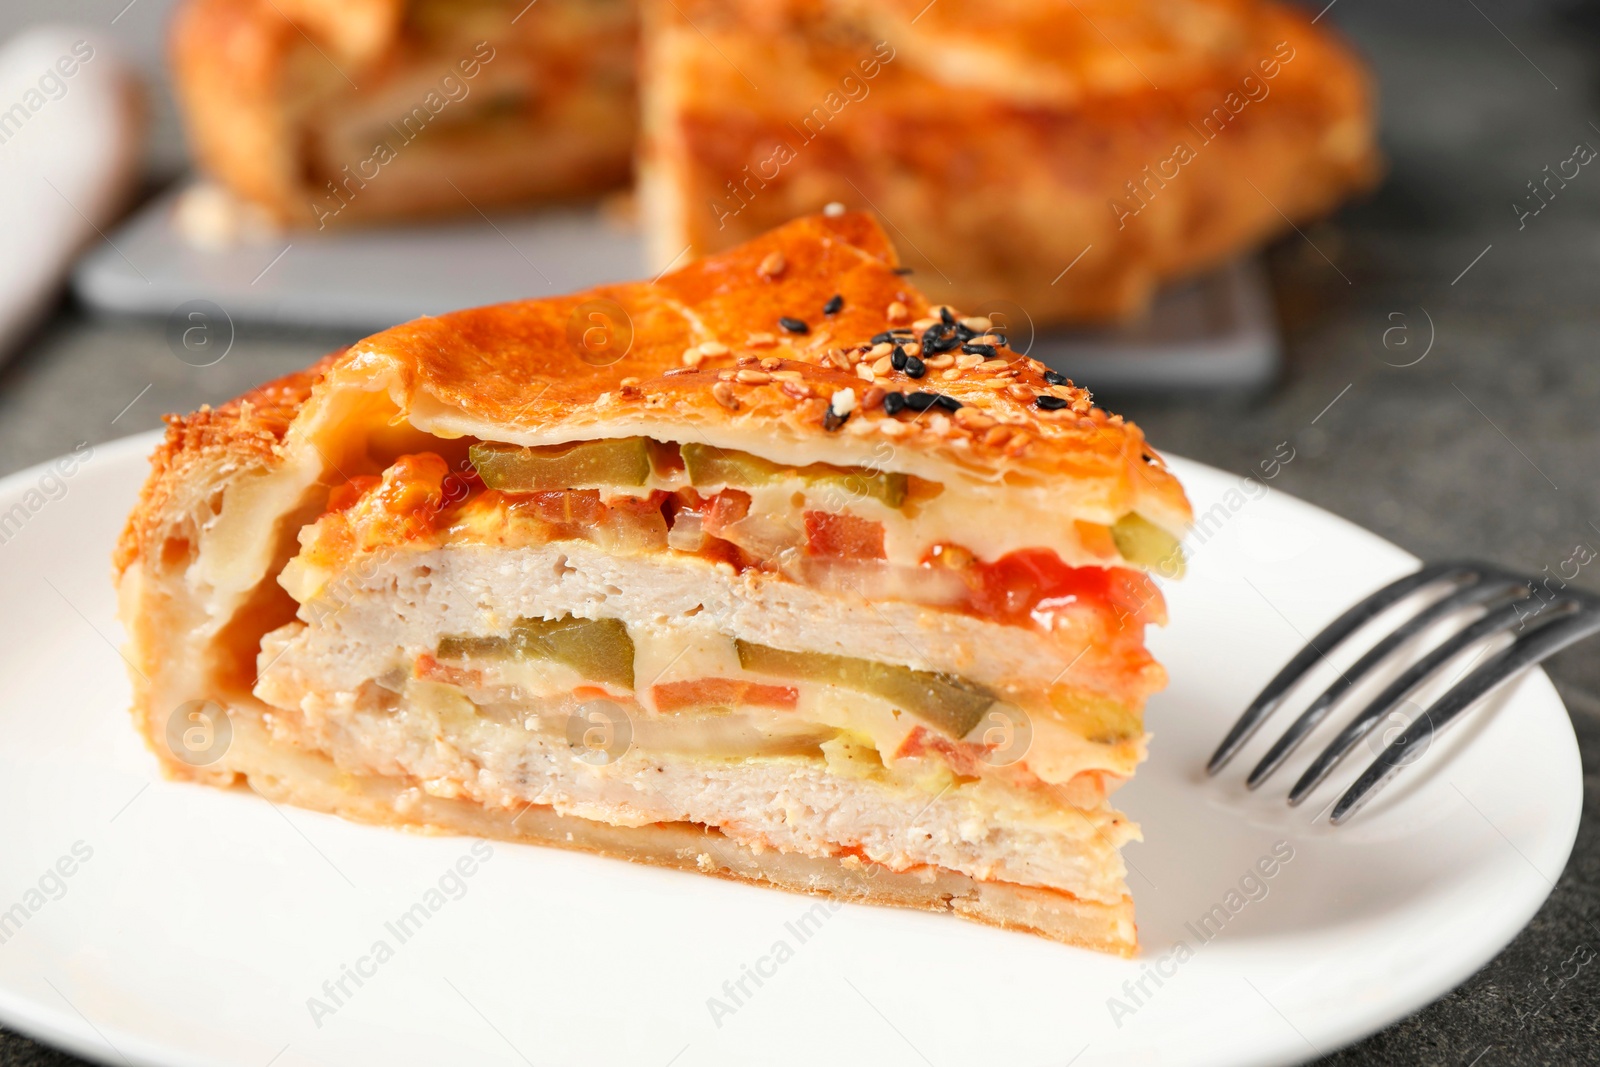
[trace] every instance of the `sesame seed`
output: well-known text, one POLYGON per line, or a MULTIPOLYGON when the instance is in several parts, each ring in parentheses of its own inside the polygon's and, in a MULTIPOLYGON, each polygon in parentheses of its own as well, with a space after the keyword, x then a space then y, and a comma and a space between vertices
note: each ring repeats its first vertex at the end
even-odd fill
POLYGON ((892 416, 897 414, 907 406, 907 400, 903 393, 896 391, 886 391, 882 401, 885 413, 892 416))
POLYGON ((947 381, 953 381, 958 380, 961 376, 961 371, 957 369, 952 368, 944 370, 940 373, 940 379, 947 381))
POLYGON ((921 333, 935 326, 940 325, 940 321, 935 317, 927 317, 915 320, 911 325, 916 332, 921 333))
POLYGON ((697 348, 689 348, 683 353, 682 360, 685 367, 691 368, 698 367, 704 358, 704 353, 697 348))
POLYGON ((620 386, 633 386, 638 384, 640 380, 637 376, 629 376, 621 379, 619 383, 620 386))
POLYGON ((943 394, 938 394, 935 398, 935 402, 939 407, 952 412, 959 410, 963 407, 962 403, 954 397, 943 394))
POLYGON ((924 412, 933 407, 938 399, 938 395, 930 392, 917 391, 909 394, 905 397, 906 407, 916 412, 924 412))
POLYGON ((769 347, 777 343, 777 339, 773 334, 764 332, 750 334, 746 340, 746 346, 754 348, 769 347))
POLYGON ((891 357, 887 355, 885 355, 875 361, 872 365, 872 369, 875 376, 880 376, 887 375, 893 367, 891 357))
POLYGON ((793 399, 800 400, 808 399, 814 395, 810 387, 801 382, 787 379, 779 382, 779 390, 793 399))
POLYGON ((913 268, 903 267, 893 269, 896 275, 905 276, 913 274, 914 272, 913 268))
POLYGON ((891 355, 895 350, 895 346, 888 341, 884 341, 875 343, 867 354, 875 359, 881 357, 891 355))
POLYGON ((980 343, 969 342, 961 344, 961 352, 981 356, 986 359, 995 357, 998 353, 994 345, 980 343))
POLYGON ((1031 390, 1019 384, 1011 384, 1006 389, 1007 394, 1014 399, 1021 401, 1027 401, 1035 397, 1031 390))
POLYGON ((1036 405, 1043 410, 1059 410, 1067 407, 1067 401, 1059 397, 1048 395, 1039 395, 1035 401, 1036 405))
POLYGON ((702 342, 698 347, 700 351, 704 356, 711 357, 716 357, 728 354, 729 350, 727 346, 719 342, 714 341, 702 342))
POLYGON ((730 410, 738 410, 739 406, 738 398, 734 394, 732 386, 728 382, 722 381, 715 384, 712 388, 712 394, 715 400, 722 406, 730 410))
POLYGON ((961 324, 980 333, 988 331, 992 324, 990 319, 986 316, 970 316, 962 319, 961 324))
POLYGON ((759 365, 763 370, 770 371, 776 371, 782 367, 784 362, 781 358, 775 357, 767 357, 759 360, 759 365))
POLYGON ((1054 370, 1050 370, 1045 372, 1043 376, 1045 382, 1052 385, 1059 386, 1069 385, 1070 383, 1066 376, 1054 370))
POLYGON ((823 305, 823 315, 830 316, 837 314, 842 309, 844 302, 843 294, 835 294, 823 305))
POLYGON ((951 310, 948 306, 940 306, 938 312, 941 322, 947 326, 955 326, 957 321, 951 310))
POLYGON ((758 273, 765 277, 772 278, 782 273, 786 265, 785 259, 781 252, 774 251, 770 253, 763 259, 758 267, 758 273))
POLYGON ((698 373, 698 368, 686 366, 670 369, 663 372, 663 377, 678 376, 693 374, 698 373))
POLYGON ((953 326, 953 334, 958 341, 968 341, 978 336, 978 332, 971 329, 962 323, 958 322, 953 326))
POLYGON ((964 354, 956 359, 955 365, 959 368, 965 370, 969 370, 977 366, 983 362, 983 357, 979 355, 969 354, 964 354))
POLYGON ((786 381, 800 381, 804 378, 800 371, 784 369, 785 370, 772 370, 772 376, 775 380, 786 381))
POLYGON ((923 360, 926 366, 930 370, 941 370, 949 368, 955 364, 955 358, 953 355, 947 353, 923 360))
POLYGON ((736 374, 736 380, 743 384, 766 384, 772 381, 771 375, 763 371, 748 369, 741 369, 736 374))
POLYGON ((890 356, 892 369, 902 372, 905 368, 909 357, 905 350, 900 348, 895 348, 890 356))
POLYGON ((915 379, 921 378, 926 372, 926 365, 920 358, 914 357, 908 357, 905 362, 904 373, 909 377, 915 379))
POLYGON ((855 370, 857 376, 868 382, 872 382, 875 376, 872 369, 871 365, 864 362, 856 365, 855 370))
POLYGON ((896 340, 895 331, 885 331, 875 335, 869 340, 869 344, 874 345, 892 343, 896 340))
POLYGON ((841 216, 846 213, 846 207, 842 202, 833 201, 824 206, 823 212, 824 216, 832 218, 841 216))
POLYGON ((889 304, 886 312, 886 317, 890 323, 898 323, 905 322, 908 318, 910 313, 905 304, 899 301, 894 301, 889 304))
POLYGON ((809 333, 809 326, 804 321, 797 318, 787 316, 779 317, 778 324, 783 330, 791 333, 800 334, 805 334, 809 333))

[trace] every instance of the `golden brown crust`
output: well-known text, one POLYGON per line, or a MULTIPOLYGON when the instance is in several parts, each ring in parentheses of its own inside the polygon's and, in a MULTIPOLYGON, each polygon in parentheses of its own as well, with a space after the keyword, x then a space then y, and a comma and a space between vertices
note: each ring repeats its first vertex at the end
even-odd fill
POLYGON ((1303 220, 1321 214, 1377 176, 1373 102, 1368 79, 1347 47, 1295 9, 1258 0, 1152 0, 1146 3, 1009 0, 1005 3, 836 0, 672 4, 648 0, 644 90, 647 116, 640 175, 653 254, 662 261, 687 245, 697 255, 724 248, 834 199, 883 213, 931 294, 967 307, 1007 300, 1038 322, 1123 317, 1144 307, 1158 282, 1211 267, 1303 220))
POLYGON ((979 478, 1087 479, 1115 483, 1129 508, 1148 500, 1155 516, 1186 522, 1189 509, 1177 484, 1135 426, 1092 405, 1088 390, 1045 380, 1046 366, 998 348, 999 358, 985 359, 955 349, 919 378, 885 367, 870 339, 894 327, 911 327, 934 316, 927 301, 896 269, 898 261, 886 235, 869 215, 802 218, 724 253, 688 265, 653 282, 614 286, 566 297, 498 305, 413 321, 367 339, 352 348, 350 359, 392 361, 405 378, 408 407, 417 408, 423 394, 509 434, 524 431, 567 440, 617 434, 628 425, 717 428, 758 441, 822 444, 828 438, 851 439, 862 453, 885 441, 904 455, 934 458, 979 478), (613 302, 631 323, 631 346, 623 358, 603 364, 582 341, 597 301, 613 302), (887 414, 881 398, 887 391, 945 395, 962 406, 887 414), (837 429, 828 415, 834 396, 846 389, 857 397, 854 413, 837 429), (784 330, 785 317, 806 323, 803 335, 784 330), (843 306, 831 317, 823 309, 836 294, 843 306), (862 366, 884 368, 866 379, 862 366))
POLYGON ((112 557, 116 573, 120 575, 135 559, 152 552, 163 530, 196 494, 209 494, 221 486, 195 476, 273 465, 285 433, 315 384, 346 350, 338 350, 304 369, 263 384, 215 409, 204 407, 186 416, 166 415, 167 433, 151 456, 151 471, 112 557))

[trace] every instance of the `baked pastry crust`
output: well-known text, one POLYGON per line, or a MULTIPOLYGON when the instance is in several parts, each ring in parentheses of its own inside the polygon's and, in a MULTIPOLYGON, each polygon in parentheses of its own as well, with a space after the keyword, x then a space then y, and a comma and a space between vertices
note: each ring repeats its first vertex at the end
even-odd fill
POLYGON ((203 168, 286 226, 303 227, 455 213, 535 200, 590 195, 625 183, 629 175, 635 135, 635 11, 625 0, 598 0, 578 5, 532 5, 520 15, 512 3, 451 4, 444 0, 184 0, 175 11, 171 42, 174 81, 191 143, 203 168))
POLYGON ((1330 208, 1377 177, 1373 100, 1367 75, 1343 43, 1296 8, 1259 0, 1155 0, 1134 4, 1099 0, 944 0, 931 6, 911 0, 803 0, 682 3, 648 0, 646 12, 641 198, 654 259, 720 250, 830 201, 872 209, 890 223, 929 294, 973 310, 1004 300, 1039 323, 1125 318, 1145 307, 1158 283, 1205 270, 1330 208))
POLYGON ((897 450, 896 467, 938 478, 1005 483, 1008 496, 1075 491, 1074 514, 1141 514, 1180 530, 1190 513, 1180 487, 1134 426, 1091 406, 1084 390, 1044 380, 1041 365, 1024 358, 988 358, 1004 375, 969 366, 952 379, 911 380, 897 370, 880 378, 890 386, 935 388, 963 406, 895 416, 859 400, 841 415, 839 394, 870 389, 857 368, 871 337, 896 323, 939 316, 897 273, 895 251, 869 216, 803 218, 742 248, 691 265, 658 280, 420 319, 382 333, 216 409, 173 419, 114 559, 135 693, 134 719, 169 775, 220 785, 244 783, 271 797, 371 821, 553 843, 841 897, 942 910, 1124 954, 1135 946, 1129 900, 1081 899, 1059 890, 932 867, 893 870, 849 855, 822 857, 748 847, 698 826, 665 823, 619 830, 526 804, 503 807, 440 795, 420 782, 353 771, 301 742, 287 710, 259 696, 266 636, 307 617, 277 578, 300 548, 300 531, 328 509, 331 487, 386 468, 395 456, 465 435, 532 445, 650 434, 814 462, 854 465, 887 443, 897 450), (210 762, 184 760, 169 742, 172 716, 195 701, 213 701, 231 722, 232 745, 210 762), (805 316, 807 333, 769 329, 805 316), (605 343, 593 343, 594 313, 604 320, 605 343))

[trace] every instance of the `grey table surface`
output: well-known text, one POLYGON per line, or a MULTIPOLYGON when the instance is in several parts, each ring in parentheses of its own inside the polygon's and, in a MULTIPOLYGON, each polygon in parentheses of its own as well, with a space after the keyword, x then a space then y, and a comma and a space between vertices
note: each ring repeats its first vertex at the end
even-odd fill
MULTIPOLYGON (((1600 311, 1600 170, 1583 169, 1536 215, 1519 221, 1514 204, 1532 206, 1526 186, 1586 142, 1600 148, 1600 19, 1580 9, 1431 0, 1396 11, 1337 1, 1330 15, 1371 59, 1381 78, 1388 180, 1371 198, 1276 245, 1268 258, 1290 362, 1284 379, 1262 396, 1101 397, 1142 424, 1158 447, 1243 472, 1288 440, 1297 454, 1276 485, 1382 534, 1422 557, 1476 556, 1533 572, 1555 567, 1580 544, 1600 548, 1600 311)), ((1564 962, 1600 944, 1600 661, 1592 645, 1553 660, 1549 670, 1570 710, 1586 766, 1585 809, 1576 850, 1547 904, 1508 948, 1460 987, 1418 1013, 1345 1050, 1306 1049, 1306 1059, 1338 1064, 1540 1064, 1600 1062, 1600 967, 1589 966, 1563 982, 1564 962)), ((66 302, 0 375, 0 473, 47 459, 86 439, 97 442, 156 427, 161 413, 219 402, 354 338, 325 332, 241 331, 227 359, 196 369, 173 356, 161 322, 97 320, 66 302)), ((0 1065, 61 1065, 82 1061, 0 1030, 0 1065)), ((1600 592, 1600 570, 1589 569, 1577 584, 1600 592)))

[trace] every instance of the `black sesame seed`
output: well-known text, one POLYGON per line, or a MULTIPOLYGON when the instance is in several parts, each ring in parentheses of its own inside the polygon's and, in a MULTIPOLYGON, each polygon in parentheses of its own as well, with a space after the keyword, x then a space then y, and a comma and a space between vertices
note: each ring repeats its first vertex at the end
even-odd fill
POLYGON ((923 349, 925 354, 934 355, 954 350, 960 343, 953 334, 930 341, 923 341, 923 349))
POLYGON ((1061 410, 1067 406, 1067 401, 1059 397, 1047 394, 1043 394, 1035 397, 1035 402, 1038 407, 1043 410, 1061 410))
POLYGON ((883 332, 873 336, 870 340, 870 345, 876 345, 882 343, 894 343, 897 339, 893 332, 883 332))
POLYGON ((923 377, 926 372, 926 365, 920 358, 909 356, 905 360, 905 364, 903 368, 904 373, 909 377, 915 379, 923 377))
POLYGON ((955 326, 957 321, 947 306, 942 306, 939 313, 940 319, 943 324, 947 326, 955 326))
POLYGON ((937 402, 937 394, 928 392, 919 391, 908 394, 905 398, 905 406, 916 412, 925 412, 937 402))
POLYGON ((933 343, 945 336, 947 329, 942 323, 935 323, 927 328, 922 335, 921 341, 924 345, 933 343))
POLYGON ((993 358, 997 355, 996 347, 990 344, 969 342, 961 344, 961 351, 966 354, 978 354, 986 359, 993 358))
POLYGON ((787 316, 779 317, 778 323, 781 328, 788 332, 799 334, 805 334, 809 333, 809 326, 802 320, 787 316))
POLYGON ((893 272, 897 275, 904 276, 910 275, 914 273, 913 268, 903 267, 899 268, 895 268, 893 272))
POLYGON ((831 406, 824 412, 823 423, 824 429, 830 431, 839 429, 850 417, 850 413, 837 413, 831 406))
POLYGON ((996 339, 994 343, 1000 346, 1008 346, 1008 338, 1003 334, 999 334, 991 330, 988 334, 996 339))
POLYGON ((842 309, 844 302, 842 294, 836 294, 828 300, 823 307, 823 314, 826 316, 831 316, 836 314, 842 309))
POLYGON ((915 337, 916 332, 913 328, 907 327, 895 327, 888 331, 892 334, 910 337, 915 337))
POLYGON ((1065 385, 1069 384, 1069 380, 1065 375, 1053 370, 1046 370, 1043 375, 1044 381, 1051 385, 1065 385))
POLYGON ((908 356, 905 350, 897 347, 890 357, 892 368, 897 371, 905 371, 908 360, 908 356))
POLYGON ((947 410, 953 412, 959 409, 963 406, 960 401, 950 396, 941 394, 937 396, 935 402, 938 406, 947 410))
POLYGON ((964 342, 979 335, 977 331, 972 330, 963 323, 957 323, 954 328, 954 332, 957 339, 964 342))
POLYGON ((907 399, 903 393, 896 391, 890 391, 885 394, 883 401, 884 412, 890 416, 897 414, 907 406, 907 399))

